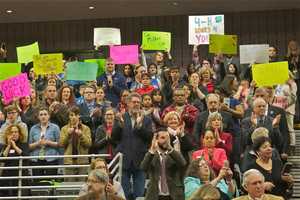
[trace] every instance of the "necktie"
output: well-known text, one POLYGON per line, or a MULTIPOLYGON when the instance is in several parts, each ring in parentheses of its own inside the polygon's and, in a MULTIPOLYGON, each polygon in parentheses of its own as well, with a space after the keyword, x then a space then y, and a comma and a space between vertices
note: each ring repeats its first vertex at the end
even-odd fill
POLYGON ((161 186, 160 184, 161 188, 161 192, 165 194, 166 193, 168 192, 168 188, 166 174, 166 155, 165 153, 161 153, 161 181, 160 179, 161 183, 160 181, 161 186))

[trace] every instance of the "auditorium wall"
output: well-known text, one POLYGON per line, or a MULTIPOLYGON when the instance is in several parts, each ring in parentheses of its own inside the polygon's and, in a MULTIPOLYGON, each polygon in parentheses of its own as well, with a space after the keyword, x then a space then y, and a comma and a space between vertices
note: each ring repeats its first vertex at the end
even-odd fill
MULTIPOLYGON (((182 65, 190 62, 192 46, 188 45, 188 16, 179 15, 177 16, 137 17, 133 18, 116 18, 69 21, 45 22, 22 23, 0 24, 0 41, 6 41, 9 54, 9 61, 16 61, 15 47, 37 41, 39 42, 41 53, 66 51, 75 50, 86 50, 93 49, 93 27, 117 27, 121 29, 122 39, 122 44, 132 44, 141 42, 141 31, 146 30, 165 31, 172 32, 172 54, 177 64, 182 65)), ((286 52, 286 47, 289 40, 294 39, 300 40, 300 26, 298 21, 300 18, 300 10, 283 10, 279 11, 252 12, 230 13, 225 13, 225 30, 226 34, 237 34, 239 39, 239 44, 268 43, 278 47, 280 55, 283 56, 286 52)), ((200 51, 201 57, 207 57, 207 46, 201 46, 200 51)))

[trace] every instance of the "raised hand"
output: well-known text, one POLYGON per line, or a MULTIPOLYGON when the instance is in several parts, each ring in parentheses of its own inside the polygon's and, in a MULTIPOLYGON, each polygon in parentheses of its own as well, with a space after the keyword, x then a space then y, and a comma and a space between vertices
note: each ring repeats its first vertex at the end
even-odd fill
POLYGON ((252 111, 251 118, 251 123, 255 126, 257 126, 257 117, 255 113, 253 112, 252 111))
POLYGON ((158 133, 154 133, 152 140, 150 150, 149 148, 149 152, 153 154, 157 151, 158 147, 157 134, 158 133))
POLYGON ((275 115, 277 116, 273 119, 272 124, 273 127, 278 127, 280 122, 281 116, 279 113, 278 115, 275 115))

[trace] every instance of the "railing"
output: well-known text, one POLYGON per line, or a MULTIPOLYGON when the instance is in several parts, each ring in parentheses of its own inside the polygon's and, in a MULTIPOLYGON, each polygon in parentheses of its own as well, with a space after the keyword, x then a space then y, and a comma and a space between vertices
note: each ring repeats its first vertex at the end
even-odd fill
MULTIPOLYGON (((65 184, 53 185, 38 185, 34 186, 30 185, 24 185, 23 182, 25 180, 48 179, 73 178, 85 178, 88 176, 88 172, 84 175, 66 175, 32 176, 23 176, 23 170, 42 169, 50 169, 57 168, 55 169, 78 168, 89 168, 90 165, 60 165, 38 166, 23 166, 23 161, 30 159, 39 159, 39 156, 21 156, 17 157, 0 157, 0 162, 4 160, 18 160, 19 166, 1 167, 0 166, 0 170, 18 170, 18 176, 5 176, 0 177, 0 180, 18 180, 18 186, 6 187, 0 187, 0 191, 3 190, 17 190, 16 196, 2 197, 0 195, 0 200, 3 199, 67 199, 73 199, 77 197, 79 191, 82 186, 83 182, 77 183, 73 183, 61 182, 65 184), (43 191, 43 189, 52 195, 33 195, 34 191, 43 191), (69 195, 59 195, 59 193, 66 192, 74 191, 78 193, 69 195), (31 195, 27 196, 22 195, 23 190, 31 190, 31 195), (66 191, 61 190, 65 189, 66 191)), ((113 175, 113 180, 121 181, 122 173, 122 169, 123 155, 119 152, 114 158, 108 165, 110 173, 113 175)), ((72 155, 50 156, 45 156, 42 158, 95 158, 100 157, 104 158, 110 156, 107 154, 92 154, 88 155, 72 155)))

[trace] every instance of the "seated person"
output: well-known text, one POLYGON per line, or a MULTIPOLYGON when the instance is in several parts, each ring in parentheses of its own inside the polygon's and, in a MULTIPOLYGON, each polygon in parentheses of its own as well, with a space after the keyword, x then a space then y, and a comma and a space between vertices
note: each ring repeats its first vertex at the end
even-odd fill
POLYGON ((215 173, 219 173, 219 172, 223 166, 225 161, 228 160, 226 154, 225 150, 221 148, 217 148, 216 145, 216 136, 213 130, 208 129, 204 132, 203 141, 203 148, 197 151, 193 152, 192 157, 194 159, 196 159, 202 157, 206 160, 209 166, 213 169, 215 173))
POLYGON ((107 191, 107 187, 109 183, 109 178, 108 174, 99 169, 95 169, 90 172, 88 177, 87 184, 88 189, 88 193, 76 199, 81 200, 104 200, 102 199, 111 200, 124 200, 124 198, 122 198, 113 193, 107 191))
POLYGON ((214 112, 209 115, 206 126, 207 126, 208 129, 214 130, 214 131, 216 138, 216 147, 221 148, 222 148, 226 151, 227 157, 229 157, 232 151, 232 135, 229 133, 224 132, 223 129, 222 115, 220 113, 214 112))
MULTIPOLYGON (((106 192, 110 194, 115 194, 121 198, 125 199, 125 195, 122 187, 120 183, 121 182, 116 181, 111 178, 110 179, 110 180, 106 187, 106 192)), ((92 160, 90 165, 90 169, 91 171, 97 169, 95 170, 99 170, 109 176, 110 176, 109 170, 107 164, 105 160, 101 158, 97 158, 93 160, 92 160)), ((79 195, 80 196, 86 195, 88 192, 88 183, 84 184, 80 190, 79 195)))
POLYGON ((261 137, 256 139, 254 144, 253 145, 253 149, 256 153, 258 156, 256 160, 253 164, 249 166, 249 169, 256 169, 262 173, 265 179, 265 189, 266 193, 282 196, 287 199, 287 190, 291 188, 293 186, 293 182, 294 182, 293 178, 290 174, 282 172, 282 161, 278 159, 273 159, 272 161, 272 148, 271 141, 269 138, 265 137, 261 137))
POLYGON ((199 188, 205 184, 210 184, 215 187, 216 187, 223 193, 229 197, 230 199, 236 194, 237 190, 235 184, 232 179, 233 174, 231 170, 228 166, 228 162, 226 162, 217 177, 215 177, 215 175, 213 171, 209 166, 205 160, 201 158, 198 159, 194 160, 190 163, 190 164, 187 170, 187 174, 184 180, 185 192, 185 199, 189 199, 199 188))
POLYGON ((189 200, 218 200, 222 199, 219 190, 217 188, 210 184, 206 184, 204 185, 195 191, 189 200))
MULTIPOLYGON (((258 156, 255 151, 254 151, 252 146, 246 149, 246 150, 243 154, 243 156, 241 164, 241 171, 244 172, 248 169, 249 169, 249 165, 251 165, 251 163, 254 163, 258 156)), ((264 137, 269 137, 269 134, 267 129, 263 127, 258 127, 260 128, 255 129, 251 136, 252 144, 257 138, 264 137)), ((281 159, 278 151, 275 147, 271 150, 273 151, 272 155, 272 159, 281 159)))
POLYGON ((251 169, 247 171, 246 171, 243 176, 243 187, 247 192, 249 194, 233 199, 236 200, 251 200, 249 199, 256 200, 254 199, 266 200, 270 199, 271 200, 283 200, 283 198, 282 197, 274 196, 276 195, 265 194, 265 179, 261 172, 255 169, 251 169))

